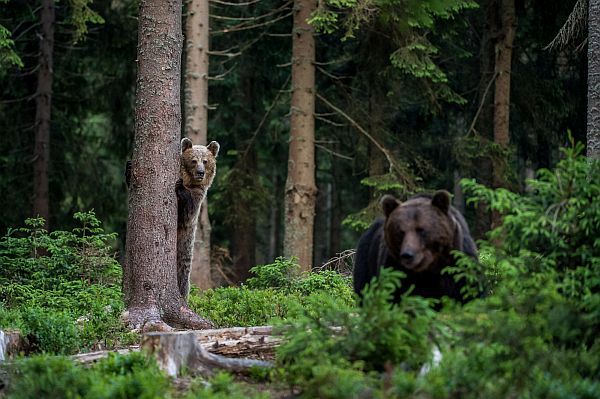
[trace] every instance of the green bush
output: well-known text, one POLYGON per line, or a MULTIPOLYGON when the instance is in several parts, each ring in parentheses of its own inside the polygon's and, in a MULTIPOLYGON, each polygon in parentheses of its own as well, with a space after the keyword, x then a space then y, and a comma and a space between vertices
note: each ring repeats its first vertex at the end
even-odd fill
POLYGON ((326 270, 313 273, 306 273, 298 274, 299 267, 293 258, 289 260, 280 257, 272 264, 260 265, 250 269, 254 276, 248 279, 247 284, 239 288, 235 287, 218 288, 200 292, 193 288, 189 300, 191 309, 215 322, 219 326, 223 327, 234 326, 251 326, 268 324, 272 321, 286 318, 291 307, 298 304, 311 308, 319 305, 315 302, 310 300, 310 296, 317 293, 321 293, 338 298, 341 302, 349 304, 355 302, 349 279, 334 271, 326 270))
POLYGON ((472 181, 464 181, 465 190, 473 202, 484 202, 504 215, 502 224, 489 234, 490 242, 481 242, 479 263, 465 256, 448 272, 467 279, 466 293, 476 298, 464 306, 450 303, 439 313, 434 313, 421 298, 403 297, 399 305, 390 305, 387 300, 396 283, 393 276, 384 271, 379 282, 370 289, 362 309, 337 303, 331 298, 314 298, 322 306, 301 308, 285 331, 289 341, 280 347, 278 359, 282 379, 301 389, 303 397, 470 398, 600 398, 600 275, 600 163, 581 157, 582 146, 578 145, 565 151, 565 157, 553 171, 539 170, 538 179, 527 182, 531 190, 521 196, 503 189, 491 190, 472 181), (420 365, 427 364, 433 339, 443 354, 441 362, 425 373, 420 371, 420 365))
POLYGON ((89 368, 78 365, 70 359, 63 357, 40 355, 18 360, 13 367, 11 383, 8 393, 8 398, 30 398, 61 399, 66 398, 107 399, 111 398, 132 399, 142 398, 151 399, 167 398, 171 397, 169 379, 159 370, 156 362, 142 353, 133 353, 127 356, 119 355, 112 355, 89 368))
POLYGON ((371 379, 369 372, 382 371, 385 365, 402 365, 405 369, 416 370, 429 359, 431 351, 430 337, 441 336, 442 323, 435 318, 436 314, 426 299, 415 296, 404 296, 398 305, 390 302, 403 274, 399 272, 384 268, 379 278, 365 289, 362 306, 350 305, 328 295, 316 294, 310 297, 313 306, 298 307, 290 313, 291 319, 285 322, 285 341, 278 349, 278 365, 284 369, 284 378, 292 385, 302 388, 305 397, 335 397, 343 392, 356 394, 364 389, 374 389, 367 384, 371 379), (331 392, 325 394, 325 390, 333 390, 331 384, 324 386, 335 375, 346 380, 331 392))
POLYGON ((21 328, 28 335, 35 350, 67 354, 79 349, 130 343, 134 337, 123 329, 119 320, 123 307, 121 296, 121 268, 116 260, 111 245, 117 236, 104 233, 93 212, 75 213, 74 218, 80 225, 70 231, 47 232, 43 228, 44 222, 41 218, 25 220, 26 227, 10 230, 0 241, 0 328, 13 327, 21 328), (2 316, 8 312, 13 319, 2 316))

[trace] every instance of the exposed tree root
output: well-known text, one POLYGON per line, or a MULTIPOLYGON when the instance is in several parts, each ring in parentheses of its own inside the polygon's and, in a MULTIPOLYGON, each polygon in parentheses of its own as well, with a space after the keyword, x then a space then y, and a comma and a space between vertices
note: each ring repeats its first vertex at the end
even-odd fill
POLYGON ((164 316, 164 320, 171 325, 178 328, 185 329, 198 330, 211 329, 216 327, 213 322, 200 316, 184 305, 179 307, 178 311, 166 312, 164 316))

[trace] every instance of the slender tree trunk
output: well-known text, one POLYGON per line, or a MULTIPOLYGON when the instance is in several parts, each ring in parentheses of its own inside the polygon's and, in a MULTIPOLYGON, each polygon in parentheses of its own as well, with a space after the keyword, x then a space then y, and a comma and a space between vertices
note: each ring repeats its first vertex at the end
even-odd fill
POLYGON ((288 174, 285 191, 285 214, 284 255, 287 257, 296 256, 302 271, 311 270, 313 251, 313 234, 316 194, 314 140, 315 76, 314 62, 315 58, 315 46, 312 27, 306 22, 311 13, 316 7, 316 0, 294 0, 294 19, 292 37, 292 88, 291 111, 291 127, 288 164, 288 174))
MULTIPOLYGON (((196 144, 207 145, 208 98, 209 48, 209 0, 189 0, 187 4, 186 27, 185 76, 185 135, 196 144)), ((208 213, 208 200, 205 198, 199 217, 198 227, 196 231, 191 276, 191 282, 201 289, 207 289, 213 286, 211 275, 211 257, 210 244, 211 226, 208 213)))
MULTIPOLYGON (((504 150, 508 150, 510 139, 509 121, 510 111, 510 94, 512 51, 516 28, 515 0, 500 0, 500 15, 501 33, 496 48, 496 57, 495 72, 496 76, 494 98, 494 143, 504 150)), ((507 187, 507 158, 497 159, 493 164, 493 170, 494 188, 507 187)), ((501 215, 497 212, 492 212, 492 227, 497 226, 501 221, 501 215)))
MULTIPOLYGON (((476 129, 482 148, 479 149, 479 153, 488 153, 484 147, 493 140, 493 122, 494 114, 493 91, 488 89, 495 79, 495 37, 498 29, 497 22, 497 0, 489 0, 482 5, 485 10, 485 20, 481 42, 480 59, 480 78, 478 98, 477 104, 481 104, 481 111, 476 124, 476 129)), ((478 156, 474 161, 475 168, 472 172, 479 182, 488 186, 492 186, 492 162, 488 155, 478 156)), ((491 226, 491 213, 485 205, 479 204, 476 210, 476 216, 473 231, 474 237, 482 239, 491 226)))
MULTIPOLYGON (((272 205, 270 213, 269 243, 268 262, 273 262, 280 253, 281 241, 281 205, 280 201, 275 200, 272 205)), ((274 198, 279 198, 282 180, 276 170, 274 170, 272 179, 274 188, 274 198)))
MULTIPOLYGON (((236 283, 243 283, 250 275, 249 269, 256 265, 256 226, 257 228, 255 205, 247 199, 240 198, 238 206, 242 209, 233 228, 231 240, 232 240, 233 276, 232 281, 236 283)), ((236 167, 243 176, 244 185, 248 186, 252 184, 256 177, 257 173, 256 169, 257 165, 256 152, 253 145, 245 151, 247 151, 236 167)))
POLYGON ((175 185, 179 173, 180 133, 181 123, 180 90, 182 38, 181 25, 181 0, 141 0, 139 11, 138 52, 138 73, 136 95, 136 121, 129 196, 129 211, 123 286, 127 310, 124 317, 130 328, 169 330, 169 325, 200 329, 212 325, 189 310, 178 290, 176 270, 177 207, 175 185))
POLYGON ((54 32, 55 14, 54 0, 42 0, 41 15, 41 21, 40 49, 36 98, 35 135, 33 170, 33 215, 44 217, 47 229, 49 225, 49 184, 50 134, 52 98, 53 66, 54 32))
POLYGON ((600 159, 600 0, 588 0, 588 83, 587 126, 587 157, 591 159, 600 159))
MULTIPOLYGON (((494 142, 499 145, 502 149, 507 149, 510 141, 509 121, 510 111, 510 95, 512 50, 516 28, 515 0, 500 0, 501 35, 496 48, 496 74, 494 98, 494 142)), ((506 185, 504 162, 494 165, 494 182, 496 187, 502 187, 506 185)))

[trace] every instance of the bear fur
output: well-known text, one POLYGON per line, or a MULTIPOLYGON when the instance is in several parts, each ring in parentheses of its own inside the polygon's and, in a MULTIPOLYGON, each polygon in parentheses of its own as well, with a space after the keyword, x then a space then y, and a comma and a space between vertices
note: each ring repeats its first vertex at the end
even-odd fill
POLYGON ((194 240, 201 206, 212 183, 216 173, 216 160, 220 147, 217 141, 212 141, 206 146, 194 145, 189 138, 183 138, 181 142, 180 171, 180 178, 176 185, 176 190, 178 210, 177 237, 177 277, 179 290, 183 298, 187 300, 189 292, 194 240))
POLYGON ((390 195, 383 196, 381 204, 385 218, 376 220, 360 239, 357 247, 353 277, 355 292, 360 295, 366 284, 379 274, 381 267, 387 267, 404 272, 406 275, 399 290, 395 294, 394 300, 398 302, 406 291, 414 285, 412 294, 437 299, 446 296, 464 302, 460 290, 464 284, 455 281, 452 275, 442 274, 443 268, 456 264, 451 252, 458 249, 477 260, 477 249, 464 218, 457 209, 450 205, 450 194, 442 190, 436 192, 433 196, 417 195, 402 203, 390 195))

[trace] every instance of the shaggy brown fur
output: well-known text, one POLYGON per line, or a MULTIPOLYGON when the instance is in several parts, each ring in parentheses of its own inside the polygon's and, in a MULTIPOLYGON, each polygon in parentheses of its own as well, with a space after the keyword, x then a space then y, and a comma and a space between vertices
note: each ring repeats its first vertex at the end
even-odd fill
POLYGON ((396 301, 409 287, 414 286, 414 294, 432 298, 440 298, 445 295, 458 300, 464 300, 460 292, 463 284, 455 281, 453 277, 442 272, 444 267, 454 265, 456 261, 450 251, 459 250, 477 259, 477 250, 466 223, 460 212, 450 205, 450 195, 441 189, 432 196, 418 195, 402 203, 389 195, 384 196, 381 203, 385 218, 376 221, 360 240, 357 249, 354 272, 354 290, 359 294, 367 283, 378 274, 381 267, 389 267, 407 273, 400 289, 396 294, 396 301))
POLYGON ((194 145, 190 139, 184 138, 181 143, 180 178, 177 183, 176 190, 178 201, 177 255, 177 271, 178 287, 183 298, 187 299, 189 292, 189 282, 192 261, 194 240, 201 206, 212 183, 216 173, 216 160, 220 146, 216 141, 209 142, 208 146, 194 145))

